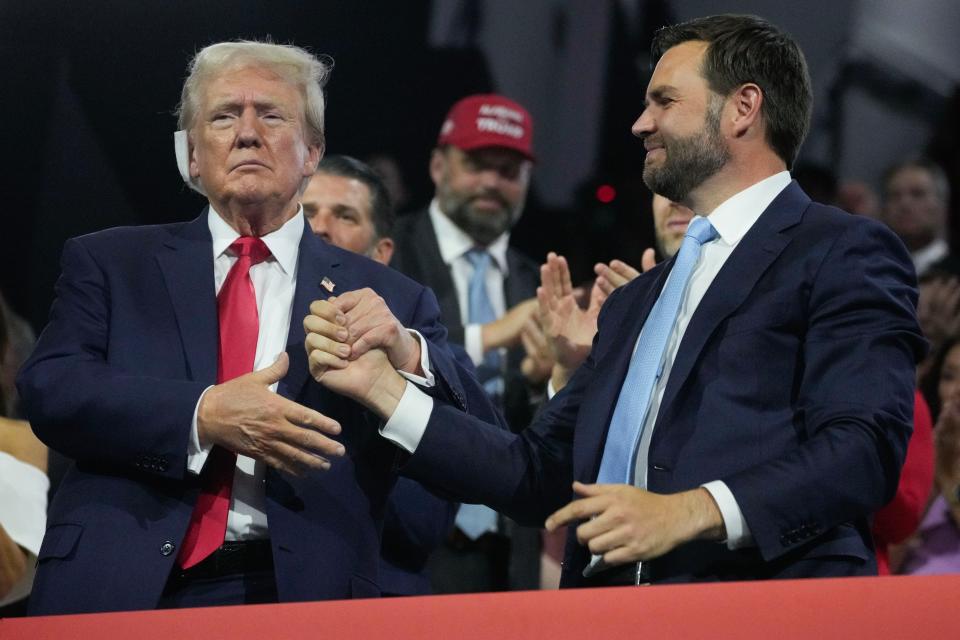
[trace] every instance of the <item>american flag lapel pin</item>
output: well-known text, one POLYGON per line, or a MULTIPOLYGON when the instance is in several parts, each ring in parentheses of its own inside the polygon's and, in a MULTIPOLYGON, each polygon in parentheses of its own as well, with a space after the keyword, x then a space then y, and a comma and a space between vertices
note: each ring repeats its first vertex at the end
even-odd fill
POLYGON ((335 283, 326 276, 321 280, 321 286, 330 293, 332 293, 335 287, 335 283))

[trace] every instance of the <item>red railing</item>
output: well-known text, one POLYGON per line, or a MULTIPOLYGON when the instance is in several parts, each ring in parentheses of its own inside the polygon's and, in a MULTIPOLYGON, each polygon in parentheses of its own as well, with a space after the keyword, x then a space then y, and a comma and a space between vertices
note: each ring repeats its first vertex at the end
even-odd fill
POLYGON ((176 640, 187 638, 238 640, 311 639, 489 639, 608 640, 634 638, 665 640, 693 638, 728 638, 773 640, 886 639, 920 638, 934 640, 960 637, 960 576, 839 579, 616 588, 324 602, 62 616, 0 620, 0 640, 90 639, 105 640, 176 640))

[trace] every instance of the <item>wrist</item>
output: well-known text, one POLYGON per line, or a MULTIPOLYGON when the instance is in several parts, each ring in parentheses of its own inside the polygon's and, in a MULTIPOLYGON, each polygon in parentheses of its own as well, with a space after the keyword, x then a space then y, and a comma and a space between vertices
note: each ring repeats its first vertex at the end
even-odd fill
POLYGON ((393 369, 383 370, 371 386, 363 403, 381 418, 387 420, 393 415, 406 388, 407 381, 393 369))
POLYGON ((390 362, 396 370, 406 372, 415 375, 423 375, 421 363, 421 347, 420 340, 414 336, 412 332, 406 329, 402 329, 403 335, 400 347, 396 348, 388 354, 390 362))
POLYGON ((206 389, 201 396, 197 407, 196 422, 198 443, 202 449, 214 444, 211 432, 212 430, 212 417, 216 412, 215 407, 218 393, 219 385, 215 385, 206 389))
POLYGON ((688 492, 692 527, 690 540, 697 539, 713 541, 721 541, 726 539, 726 529, 722 514, 712 495, 707 489, 702 487, 688 492))
POLYGON ((572 370, 561 364, 557 363, 553 368, 550 380, 552 386, 555 392, 558 392, 565 387, 572 375, 572 370))
POLYGON ((501 346, 497 320, 489 323, 481 325, 481 329, 480 331, 482 348, 484 353, 490 350, 501 346))

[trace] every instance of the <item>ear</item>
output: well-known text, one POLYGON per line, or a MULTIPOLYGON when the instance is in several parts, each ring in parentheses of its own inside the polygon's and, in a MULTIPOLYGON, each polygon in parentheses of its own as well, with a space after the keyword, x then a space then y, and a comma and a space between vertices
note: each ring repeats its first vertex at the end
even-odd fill
POLYGON ((324 153, 325 145, 321 143, 319 144, 308 144, 307 147, 308 153, 304 161, 302 176, 305 177, 312 176, 315 172, 319 162, 322 158, 324 153))
POLYGON ((733 116, 733 133, 736 138, 742 136, 761 121, 761 109, 764 98, 763 93, 759 86, 753 83, 745 83, 735 90, 728 100, 734 111, 733 116))
POLYGON ((189 172, 190 178, 198 178, 200 174, 199 169, 199 164, 196 155, 196 146, 194 143, 194 135, 191 129, 187 134, 188 144, 189 172))
POLYGON ((435 186, 439 186, 443 179, 443 176, 446 171, 448 161, 445 154, 444 150, 437 148, 432 151, 429 167, 430 176, 435 186))
POLYGON ((385 265, 389 265, 391 259, 394 251, 394 241, 390 238, 381 238, 376 243, 370 256, 372 259, 385 265))

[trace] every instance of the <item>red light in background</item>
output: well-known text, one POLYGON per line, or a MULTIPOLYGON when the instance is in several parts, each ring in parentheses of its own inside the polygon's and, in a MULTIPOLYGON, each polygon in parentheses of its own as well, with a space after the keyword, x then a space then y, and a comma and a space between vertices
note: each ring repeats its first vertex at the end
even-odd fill
POLYGON ((615 188, 608 184, 601 184, 596 191, 596 197, 598 201, 604 204, 610 203, 615 199, 617 194, 615 188))

